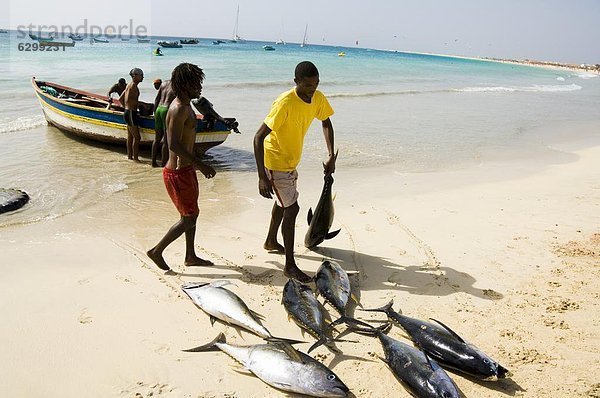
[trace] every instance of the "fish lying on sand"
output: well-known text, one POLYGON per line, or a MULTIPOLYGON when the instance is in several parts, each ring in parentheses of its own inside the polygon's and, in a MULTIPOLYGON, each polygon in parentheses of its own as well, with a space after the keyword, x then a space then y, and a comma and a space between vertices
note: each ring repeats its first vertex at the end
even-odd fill
POLYGON ((392 309, 393 301, 380 308, 364 310, 369 311, 385 312, 390 320, 396 323, 404 329, 414 343, 430 356, 442 365, 483 380, 493 381, 499 378, 510 377, 511 373, 475 346, 466 342, 456 333, 439 321, 434 320, 437 324, 408 317, 392 309))
POLYGON ((265 339, 271 339, 287 340, 272 336, 270 332, 259 322, 262 316, 249 309, 242 299, 234 293, 223 287, 234 283, 223 280, 217 280, 210 283, 187 283, 182 286, 183 291, 189 296, 196 305, 209 315, 212 324, 218 319, 227 323, 241 327, 265 339))
POLYGON ((328 303, 340 314, 340 318, 331 323, 331 327, 343 323, 353 326, 358 325, 371 328, 372 327, 368 324, 347 316, 347 307, 349 299, 352 298, 358 305, 358 301, 351 291, 350 281, 347 272, 342 269, 340 265, 332 261, 324 260, 316 273, 315 280, 318 293, 323 296, 328 303))
POLYGON ((295 349, 289 344, 281 341, 249 346, 238 346, 227 344, 225 336, 221 333, 215 340, 206 345, 183 351, 190 352, 197 352, 208 351, 217 348, 230 356, 267 384, 273 387, 289 392, 299 393, 316 397, 348 397, 349 388, 329 368, 307 355, 295 349))
MULTIPOLYGON (((309 227, 305 237, 305 241, 304 243, 307 248, 313 248, 327 239, 331 239, 336 236, 340 231, 339 229, 333 232, 329 232, 333 222, 334 216, 334 210, 332 194, 332 187, 334 180, 331 174, 326 174, 324 178, 324 186, 318 203, 313 214, 312 209, 310 207, 307 217, 309 227)), ((335 156, 337 159, 337 152, 335 156)))
POLYGON ((318 339, 308 350, 309 353, 320 345, 324 345, 334 352, 338 353, 342 352, 335 346, 335 341, 345 341, 343 340, 336 340, 328 335, 330 329, 326 324, 321 305, 316 298, 315 294, 309 287, 294 280, 290 279, 284 287, 282 302, 289 316, 302 328, 318 339))
POLYGON ((384 361, 390 368, 395 375, 412 395, 419 398, 460 398, 461 396, 455 384, 446 372, 433 360, 427 357, 425 353, 409 345, 396 340, 387 336, 379 329, 375 329, 378 337, 382 345, 385 355, 384 361))

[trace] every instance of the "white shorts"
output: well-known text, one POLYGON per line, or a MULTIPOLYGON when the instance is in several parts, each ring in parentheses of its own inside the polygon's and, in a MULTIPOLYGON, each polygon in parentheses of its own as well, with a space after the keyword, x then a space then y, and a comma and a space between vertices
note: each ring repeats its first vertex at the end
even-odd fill
POLYGON ((288 207, 296 203, 299 196, 297 189, 297 184, 298 174, 296 170, 288 172, 284 171, 277 171, 266 169, 267 173, 272 185, 278 205, 284 208, 288 207))

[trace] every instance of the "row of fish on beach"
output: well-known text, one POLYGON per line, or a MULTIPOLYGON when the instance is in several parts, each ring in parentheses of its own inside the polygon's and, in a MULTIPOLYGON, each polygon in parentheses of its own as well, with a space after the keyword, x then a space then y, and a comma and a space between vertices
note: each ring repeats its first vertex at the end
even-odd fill
POLYGON ((338 325, 344 324, 348 327, 344 333, 353 332, 377 337, 383 348, 384 356, 383 360, 412 396, 427 398, 457 398, 461 396, 458 388, 443 368, 449 368, 478 379, 490 381, 511 376, 508 370, 439 321, 430 322, 409 317, 393 310, 391 302, 380 308, 363 310, 386 313, 387 319, 383 326, 375 327, 349 316, 350 303, 360 305, 352 293, 349 274, 337 263, 325 259, 314 277, 315 292, 310 286, 290 279, 283 288, 282 303, 290 318, 317 340, 305 354, 292 346, 302 342, 272 335, 262 324, 263 317, 249 308, 240 297, 224 286, 235 284, 225 280, 217 280, 210 283, 187 283, 182 286, 183 290, 199 308, 208 314, 213 324, 216 320, 245 329, 264 339, 266 343, 246 346, 229 345, 222 333, 210 343, 184 351, 201 352, 217 349, 226 353, 268 385, 284 391, 319 397, 347 397, 351 391, 342 380, 329 368, 308 354, 322 344, 336 354, 341 352, 335 343, 346 341, 332 335, 338 325), (387 336, 386 332, 393 324, 400 326, 412 341, 410 345, 387 336), (324 303, 329 304, 340 317, 330 322, 324 303), (322 305, 316 298, 319 294, 325 299, 322 305))

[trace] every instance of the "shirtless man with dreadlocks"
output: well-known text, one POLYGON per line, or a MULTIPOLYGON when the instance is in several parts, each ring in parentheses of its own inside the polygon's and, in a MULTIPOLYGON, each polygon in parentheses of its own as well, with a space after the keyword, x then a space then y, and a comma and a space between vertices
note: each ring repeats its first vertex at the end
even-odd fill
POLYGON ((156 246, 146 253, 161 270, 171 271, 162 254, 165 248, 184 233, 186 242, 185 266, 212 266, 213 262, 198 257, 195 252, 194 243, 196 228, 196 222, 199 212, 198 204, 199 190, 196 172, 196 166, 206 178, 213 178, 216 173, 212 167, 203 163, 199 158, 194 155, 196 116, 190 104, 191 98, 198 98, 201 94, 204 75, 202 69, 195 65, 187 63, 182 63, 173 70, 171 78, 171 87, 176 96, 169 106, 166 118, 166 135, 169 151, 168 161, 163 169, 163 179, 168 193, 181 216, 180 220, 174 224, 156 246))

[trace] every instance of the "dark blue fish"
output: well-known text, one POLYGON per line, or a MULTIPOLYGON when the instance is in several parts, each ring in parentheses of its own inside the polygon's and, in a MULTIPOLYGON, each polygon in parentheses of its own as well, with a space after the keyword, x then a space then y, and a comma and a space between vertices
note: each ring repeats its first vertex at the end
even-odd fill
POLYGON ((329 232, 333 222, 334 216, 334 210, 332 194, 332 187, 334 180, 331 174, 326 174, 324 178, 324 186, 318 203, 313 214, 312 209, 310 207, 307 217, 309 227, 305 237, 304 243, 307 248, 311 248, 315 247, 327 239, 331 239, 336 236, 340 231, 339 229, 333 232, 329 232))
POLYGON ((375 331, 382 345, 385 355, 384 361, 390 368, 394 374, 408 391, 412 395, 419 398, 460 398, 461 396, 455 384, 449 376, 435 361, 428 358, 425 353, 409 345, 396 340, 387 336, 380 330, 375 331))
POLYGON ((381 308, 365 310, 370 311, 384 312, 390 320, 396 323, 404 329, 414 343, 431 357, 444 366, 483 380, 494 380, 511 376, 509 371, 473 345, 468 343, 448 327, 440 322, 434 323, 424 321, 406 316, 392 309, 393 301, 391 301, 381 308))

